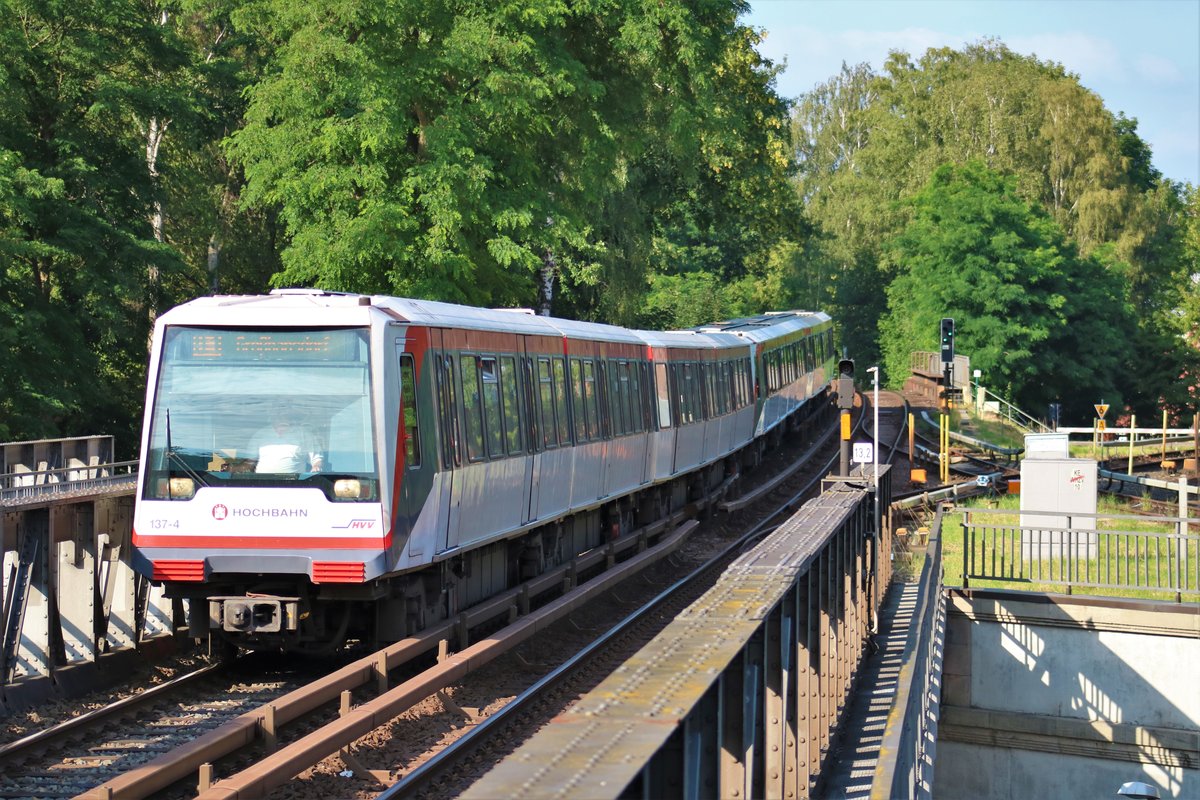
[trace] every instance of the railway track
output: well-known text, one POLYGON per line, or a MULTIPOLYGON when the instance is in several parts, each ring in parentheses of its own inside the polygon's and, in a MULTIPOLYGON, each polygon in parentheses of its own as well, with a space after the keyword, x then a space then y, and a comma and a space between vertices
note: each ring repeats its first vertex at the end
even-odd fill
MULTIPOLYGON (((312 681, 309 676, 257 666, 252 680, 228 673, 232 666, 208 668, 132 700, 88 714, 69 724, 8 745, 0 751, 3 774, 0 797, 57 797, 81 795, 101 797, 192 796, 223 776, 228 781, 267 762, 272 751, 306 753, 283 768, 289 778, 319 762, 324 755, 313 743, 327 740, 338 725, 350 743, 370 729, 355 726, 384 723, 432 696, 444 698, 432 704, 464 713, 449 697, 464 690, 461 685, 439 692, 491 657, 472 652, 471 641, 488 633, 511 644, 544 632, 553 614, 578 611, 625 576, 673 552, 673 561, 643 585, 661 585, 684 564, 696 561, 703 547, 688 541, 687 530, 668 532, 686 522, 680 513, 650 531, 594 553, 471 610, 453 620, 312 681), (585 593, 567 592, 544 617, 534 610, 537 595, 552 595, 578 584, 588 573, 619 565, 585 593), (507 620, 515 619, 525 632, 494 633, 507 620), (398 691, 407 696, 399 702, 379 700, 398 691), (372 704, 387 709, 370 722, 372 704), (652 534, 661 538, 659 546, 650 546, 652 534), (440 644, 444 658, 433 663, 440 644), (460 652, 448 653, 450 642, 460 652)), ((331 760, 342 766, 357 762, 347 751, 331 760)), ((725 536, 726 525, 713 525, 717 537, 725 536)), ((705 509, 703 502, 688 509, 705 509)))
POLYGON ((249 656, 232 663, 209 665, 0 747, 0 798, 71 798, 195 739, 197 735, 218 728, 236 715, 271 701, 308 680, 312 676, 291 666, 272 665, 273 658, 249 656))
MULTIPOLYGON (((727 529, 724 545, 708 560, 646 602, 611 629, 542 678, 499 711, 404 776, 380 798, 440 798, 459 794, 552 717, 563 712, 576 700, 619 667, 660 631, 663 626, 705 592, 732 560, 776 527, 807 499, 819 492, 821 479, 837 466, 839 454, 835 443, 811 467, 788 477, 751 508, 726 522, 726 528, 739 531, 731 535, 727 529)), ((880 411, 880 444, 893 454, 905 428, 905 405, 891 397, 889 409, 880 411)))
MULTIPOLYGON (((120 797, 169 796, 258 797, 300 773, 301 793, 345 796, 352 787, 366 797, 410 774, 438 774, 437 764, 455 763, 454 772, 466 775, 451 743, 461 731, 477 730, 494 743, 514 742, 513 719, 542 717, 609 672, 708 585, 725 562, 713 559, 713 551, 726 550, 726 559, 772 528, 772 520, 795 509, 836 459, 837 442, 828 434, 793 460, 808 463, 804 469, 784 469, 751 507, 708 523, 706 536, 687 537, 691 526, 681 515, 665 522, 658 546, 645 537, 629 537, 624 554, 612 547, 575 562, 563 574, 551 573, 444 624, 317 678, 257 664, 249 681, 231 665, 208 668, 113 707, 0 749, 3 772, 0 797, 120 797), (531 693, 527 686, 575 657, 574 676, 544 681, 531 693), (633 605, 640 610, 618 633, 605 634, 633 605), (579 586, 585 572, 612 567, 602 578, 579 586), (536 611, 533 597, 561 593, 561 597, 536 611), (514 695, 533 697, 498 715, 514 695), (658 561, 641 580, 618 582, 658 561), (679 571, 699 573, 679 582, 679 571), (425 732, 411 737, 405 726, 425 732), (491 659, 491 673, 478 671, 491 659), (526 685, 511 686, 515 675, 526 685)), ((903 430, 903 414, 898 415, 896 439, 903 430)))

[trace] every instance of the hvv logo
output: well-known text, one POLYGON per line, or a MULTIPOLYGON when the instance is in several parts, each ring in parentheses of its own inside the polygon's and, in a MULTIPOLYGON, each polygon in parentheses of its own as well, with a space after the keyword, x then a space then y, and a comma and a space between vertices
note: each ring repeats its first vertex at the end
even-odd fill
POLYGON ((367 519, 353 519, 348 524, 340 526, 332 526, 336 529, 369 529, 373 528, 375 524, 375 520, 367 519))

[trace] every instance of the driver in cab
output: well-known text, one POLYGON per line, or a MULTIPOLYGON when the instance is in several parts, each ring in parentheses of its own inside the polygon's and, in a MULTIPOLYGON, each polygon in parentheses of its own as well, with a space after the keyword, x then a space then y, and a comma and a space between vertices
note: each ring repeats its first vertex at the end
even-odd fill
POLYGON ((251 442, 251 452, 257 454, 256 473, 286 473, 321 472, 325 467, 324 456, 317 438, 310 426, 304 423, 294 409, 287 407, 278 407, 272 411, 270 424, 259 432, 251 442))

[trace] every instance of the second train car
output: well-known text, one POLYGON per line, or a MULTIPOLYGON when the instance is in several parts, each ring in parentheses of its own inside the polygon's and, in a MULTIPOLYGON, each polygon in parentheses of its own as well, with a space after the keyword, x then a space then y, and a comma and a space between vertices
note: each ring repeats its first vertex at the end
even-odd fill
POLYGON ((328 646, 349 636, 397 639, 634 528, 634 509, 648 502, 664 513, 761 454, 763 441, 807 413, 826 392, 834 351, 831 321, 824 313, 792 311, 718 323, 689 331, 655 332, 428 301, 291 289, 260 296, 218 296, 193 300, 158 317, 151 356, 133 538, 136 569, 189 603, 192 631, 217 634, 241 646, 298 649, 328 646))

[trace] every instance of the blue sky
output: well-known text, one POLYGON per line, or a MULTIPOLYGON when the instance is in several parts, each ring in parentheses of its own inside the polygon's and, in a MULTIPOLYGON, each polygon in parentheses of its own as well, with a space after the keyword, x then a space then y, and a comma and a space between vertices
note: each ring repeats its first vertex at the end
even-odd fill
POLYGON ((775 62, 787 61, 787 68, 778 81, 779 93, 790 98, 805 92, 836 73, 842 64, 868 63, 880 70, 889 50, 898 49, 917 57, 930 47, 955 47, 990 36, 1001 39, 1010 49, 1060 63, 1100 96, 1108 109, 1137 119, 1139 133, 1152 147, 1154 165, 1169 179, 1200 185, 1200 0, 921 0, 753 0, 744 23, 769 32, 760 52, 775 62))

